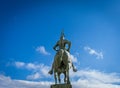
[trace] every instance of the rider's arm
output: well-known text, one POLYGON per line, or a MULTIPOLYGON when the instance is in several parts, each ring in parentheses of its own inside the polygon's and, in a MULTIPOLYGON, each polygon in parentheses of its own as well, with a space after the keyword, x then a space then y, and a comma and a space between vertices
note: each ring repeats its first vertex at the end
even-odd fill
POLYGON ((68 51, 70 51, 71 43, 72 42, 68 42, 68 51))
POLYGON ((70 51, 71 43, 70 41, 66 40, 65 41, 67 45, 68 43, 68 47, 67 51, 69 52, 70 51))
POLYGON ((59 51, 56 49, 59 45, 58 44, 58 41, 55 46, 52 48, 56 51, 59 51))

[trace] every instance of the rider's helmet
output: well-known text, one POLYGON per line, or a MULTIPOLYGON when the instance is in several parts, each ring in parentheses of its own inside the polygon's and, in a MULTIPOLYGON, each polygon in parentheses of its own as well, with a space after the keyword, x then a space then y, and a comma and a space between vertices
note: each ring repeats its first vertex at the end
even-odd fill
POLYGON ((64 40, 65 38, 64 32, 62 30, 61 34, 60 39, 64 40))

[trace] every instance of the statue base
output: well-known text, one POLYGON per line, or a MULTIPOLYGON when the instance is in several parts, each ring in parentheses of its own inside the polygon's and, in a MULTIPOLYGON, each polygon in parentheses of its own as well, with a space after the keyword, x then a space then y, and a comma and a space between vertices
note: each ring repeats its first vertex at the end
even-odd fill
POLYGON ((70 84, 54 84, 53 86, 52 84, 50 88, 72 88, 72 85, 70 84))

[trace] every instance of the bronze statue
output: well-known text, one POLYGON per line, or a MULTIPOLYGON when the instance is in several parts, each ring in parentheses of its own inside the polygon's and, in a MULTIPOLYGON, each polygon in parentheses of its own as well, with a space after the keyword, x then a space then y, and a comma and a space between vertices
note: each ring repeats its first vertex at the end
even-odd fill
POLYGON ((69 50, 70 52, 71 42, 65 39, 64 38, 64 34, 62 31, 61 36, 59 42, 58 40, 56 44, 53 48, 56 52, 57 50, 57 52, 54 58, 54 62, 53 62, 51 70, 47 73, 52 74, 53 74, 53 70, 54 71, 55 85, 57 82, 57 77, 58 75, 59 84, 61 82, 60 78, 60 74, 63 73, 65 77, 64 80, 64 82, 70 84, 69 75, 69 70, 72 66, 74 72, 76 72, 77 71, 74 66, 71 60, 69 50), (68 47, 65 46, 68 45, 68 47))

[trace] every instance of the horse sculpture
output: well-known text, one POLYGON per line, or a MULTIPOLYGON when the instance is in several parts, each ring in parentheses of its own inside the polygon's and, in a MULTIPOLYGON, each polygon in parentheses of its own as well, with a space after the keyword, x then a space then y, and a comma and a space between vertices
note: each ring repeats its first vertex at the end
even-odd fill
POLYGON ((53 68, 54 72, 55 84, 57 84, 59 80, 59 83, 61 83, 60 74, 63 73, 64 75, 64 82, 68 84, 70 84, 69 75, 69 70, 72 66, 72 62, 68 52, 66 50, 60 49, 56 55, 55 54, 54 64, 53 68))

